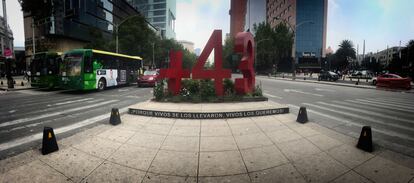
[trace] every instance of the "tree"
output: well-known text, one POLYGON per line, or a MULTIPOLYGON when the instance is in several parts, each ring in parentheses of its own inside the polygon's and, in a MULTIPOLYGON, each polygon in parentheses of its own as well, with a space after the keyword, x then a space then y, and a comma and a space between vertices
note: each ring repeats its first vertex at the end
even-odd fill
POLYGON ((229 37, 230 38, 226 38, 225 41, 223 48, 223 67, 229 69, 231 69, 233 72, 237 70, 238 68, 239 61, 238 58, 240 58, 240 55, 235 53, 234 50, 234 39, 229 37))
POLYGON ((275 28, 271 28, 270 24, 264 22, 257 24, 253 24, 253 29, 255 33, 255 39, 257 59, 256 62, 256 70, 259 72, 270 72, 273 68, 273 66, 277 66, 280 68, 290 67, 291 63, 289 60, 293 42, 293 34, 289 30, 288 26, 284 23, 279 23, 275 28))
POLYGON ((352 59, 356 59, 356 52, 353 44, 352 41, 348 40, 343 40, 339 45, 339 49, 336 51, 335 56, 334 62, 332 64, 333 68, 336 68, 336 70, 343 70, 347 68, 349 64, 349 60, 352 59))

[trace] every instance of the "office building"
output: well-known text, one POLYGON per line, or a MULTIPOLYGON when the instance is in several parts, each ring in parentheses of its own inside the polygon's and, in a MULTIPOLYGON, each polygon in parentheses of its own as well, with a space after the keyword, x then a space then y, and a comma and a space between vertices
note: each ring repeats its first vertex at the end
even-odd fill
POLYGON ((1 17, 0 18, 0 58, 1 60, 5 58, 5 52, 13 53, 13 34, 9 26, 7 21, 6 2, 5 0, 2 1, 3 12, 3 16, 1 17))
POLYGON ((105 39, 112 39, 114 27, 127 17, 140 13, 124 0, 51 0, 51 10, 45 18, 34 20, 30 12, 23 12, 24 16, 25 42, 26 55, 31 56, 33 52, 50 51, 56 51, 63 52, 71 49, 82 48, 87 44, 97 38, 96 35, 100 35, 105 39))
POLYGON ((176 35, 175 31, 176 9, 176 0, 127 0, 130 4, 145 16, 148 22, 156 27, 161 31, 160 33, 163 38, 171 39, 175 39, 176 35))
POLYGON ((393 47, 391 47, 378 52, 372 55, 379 61, 379 62, 382 67, 384 68, 388 67, 388 66, 392 60, 396 57, 401 57, 400 52, 403 48, 404 47, 395 46, 393 47))
POLYGON ((183 40, 178 40, 177 42, 181 44, 182 46, 183 44, 183 47, 192 53, 195 53, 194 47, 194 43, 189 41, 183 40))
POLYGON ((260 23, 266 22, 266 0, 247 0, 246 5, 245 24, 244 30, 246 31, 249 30, 254 34, 255 33, 253 29, 254 25, 253 27, 254 24, 258 25, 260 23))
POLYGON ((299 68, 297 69, 319 70, 321 61, 325 57, 326 47, 327 12, 328 0, 266 0, 266 18, 273 28, 281 22, 287 23, 290 28, 295 32, 295 45, 294 49, 295 57, 295 61, 299 68))

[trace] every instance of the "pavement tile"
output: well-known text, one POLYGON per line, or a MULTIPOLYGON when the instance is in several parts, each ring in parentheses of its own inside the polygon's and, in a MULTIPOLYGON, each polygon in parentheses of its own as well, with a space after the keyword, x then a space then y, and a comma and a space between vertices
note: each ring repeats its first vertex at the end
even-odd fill
POLYGON ((271 145, 273 144, 271 140, 263 133, 254 133, 256 134, 251 134, 238 136, 234 136, 235 140, 237 144, 240 149, 244 149, 258 147, 266 146, 271 145))
POLYGON ((242 174, 238 175, 225 176, 209 177, 199 177, 199 178, 198 182, 201 183, 232 183, 230 182, 239 183, 249 183, 251 182, 249 177, 248 174, 242 174))
POLYGON ((288 127, 282 123, 278 121, 273 119, 273 121, 257 121, 255 122, 258 127, 263 131, 266 132, 271 132, 286 129, 288 129, 288 127))
POLYGON ((122 165, 135 168, 144 171, 148 170, 148 169, 158 150, 156 149, 147 148, 139 147, 127 144, 124 144, 114 153, 108 158, 108 160, 122 165))
POLYGON ((175 124, 174 122, 174 127, 179 126, 193 126, 200 127, 201 123, 201 121, 200 120, 188 119, 176 119, 175 124))
POLYGON ((403 166, 400 165, 391 161, 378 156, 377 156, 357 167, 353 170, 364 176, 374 181, 379 183, 384 182, 384 183, 389 182, 396 182, 394 183, 401 182, 408 182, 412 179, 414 178, 414 169, 411 169, 407 167, 403 166))
POLYGON ((142 132, 149 133, 159 134, 164 135, 168 135, 172 126, 173 125, 166 125, 154 123, 150 123, 148 124, 142 128, 142 132))
POLYGON ((105 159, 106 158, 118 149, 122 144, 118 142, 111 140, 103 138, 98 137, 94 137, 85 140, 77 144, 73 145, 73 147, 87 153, 91 155, 100 157, 105 159))
POLYGON ((319 135, 320 133, 316 131, 309 127, 305 126, 300 126, 302 127, 293 128, 293 130, 297 132, 299 134, 305 137, 307 137, 315 135, 319 135))
POLYGON ((174 136, 167 136, 166 140, 164 142, 161 147, 161 149, 166 150, 181 151, 194 152, 198 152, 199 150, 199 137, 192 137, 174 136))
POLYGON ((127 141, 130 137, 134 135, 137 132, 133 131, 119 128, 112 128, 112 129, 104 131, 104 132, 97 135, 99 137, 110 139, 116 141, 123 143, 127 141))
POLYGON ((188 176, 196 176, 197 174, 198 156, 198 152, 184 152, 172 151, 160 150, 153 161, 150 167, 149 172, 159 174, 169 175, 188 176))
POLYGON ((240 135, 244 135, 258 133, 262 133, 262 131, 258 128, 256 124, 252 122, 253 123, 247 124, 238 125, 230 126, 230 127, 234 136, 240 135))
POLYGON ((365 183, 369 183, 373 182, 364 177, 363 177, 355 172, 351 170, 345 174, 337 178, 332 182, 335 183, 365 183))
POLYGON ((0 182, 5 182, 3 183, 10 182, 10 183, 17 182, 31 182, 35 183, 52 182, 71 182, 70 179, 69 179, 57 171, 53 169, 49 166, 38 160, 36 160, 29 163, 22 165, 2 174, 0 174, 0 182))
POLYGON ((292 113, 287 113, 289 114, 285 114, 273 115, 272 117, 279 121, 283 123, 298 123, 296 122, 297 116, 292 113))
POLYGON ((283 129, 285 130, 280 130, 272 132, 267 132, 267 134, 271 140, 275 143, 281 143, 285 142, 290 141, 301 139, 303 138, 303 137, 299 135, 294 131, 290 129, 283 129))
POLYGON ((169 135, 176 136, 193 136, 198 137, 200 133, 200 127, 198 126, 178 126, 174 125, 169 134, 169 135))
POLYGON ((211 119, 207 120, 201 120, 201 122, 202 128, 207 127, 228 127, 227 121, 223 119, 211 119))
POLYGON ((265 169, 281 165, 281 164, 289 162, 288 161, 288 159, 273 145, 270 146, 241 150, 242 156, 245 163, 249 172, 251 172, 265 169))
POLYGON ((226 126, 204 126, 203 122, 202 124, 201 131, 201 136, 232 136, 232 133, 230 129, 227 125, 226 123, 226 126))
POLYGON ((200 148, 201 151, 219 151, 234 150, 238 150, 238 148, 233 137, 231 136, 227 136, 223 137, 201 137, 200 148))
POLYGON ((0 160, 0 174, 2 174, 8 171, 16 168, 21 166, 32 162, 38 159, 38 157, 42 156, 39 150, 35 149, 37 150, 30 150, 2 160, 0 160))
POLYGON ((239 151, 223 151, 221 152, 201 152, 200 155, 199 176, 217 176, 230 175, 247 173, 247 172, 239 151))
POLYGON ((320 152, 322 153, 315 154, 308 157, 297 160, 295 160, 293 164, 297 169, 305 178, 309 182, 327 182, 332 180, 348 171, 349 169, 334 159, 324 152, 320 152))
POLYGON ((374 157, 374 154, 369 153, 356 148, 356 146, 352 146, 345 144, 340 146, 332 148, 327 151, 326 152, 334 158, 350 168, 354 168, 371 158, 374 157))
POLYGON ((166 137, 166 135, 161 135, 157 134, 147 133, 138 132, 127 141, 126 143, 138 146, 152 148, 156 149, 160 148, 161 145, 166 137))
POLYGON ((254 121, 249 118, 231 118, 226 120, 230 127, 233 127, 239 125, 254 124, 254 121))
POLYGON ((106 161, 96 169, 84 180, 81 182, 88 183, 98 183, 109 182, 107 183, 114 182, 140 182, 143 178, 145 176, 145 172, 130 168, 106 161))
POLYGON ((300 140, 291 141, 278 144, 277 145, 282 151, 289 159, 294 161, 299 159, 304 158, 317 153, 321 152, 321 150, 314 145, 312 143, 305 139, 298 139, 300 140))
POLYGON ((251 173, 249 173, 252 180, 252 182, 259 183, 270 183, 268 182, 277 183, 303 183, 307 182, 304 179, 293 166, 289 163, 280 166, 264 170, 251 173))
POLYGON ((270 116, 265 116, 251 117, 250 119, 255 122, 280 122, 274 118, 273 119, 273 115, 268 115, 270 116))
POLYGON ((172 118, 158 118, 154 117, 150 119, 147 124, 154 124, 165 125, 169 126, 173 125, 176 119, 172 118))
POLYGON ((329 137, 325 135, 320 134, 318 135, 311 136, 306 138, 311 141, 311 142, 322 150, 324 151, 343 144, 343 143, 339 141, 329 137))
POLYGON ((93 171, 97 167, 105 160, 103 159, 94 157, 71 147, 67 147, 69 148, 63 149, 58 151, 42 157, 39 159, 43 162, 46 163, 55 169, 62 173, 67 177, 68 177, 75 182, 79 182, 93 171))
POLYGON ((197 182, 197 178, 195 177, 191 177, 187 176, 183 177, 181 176, 177 176, 163 175, 151 173, 146 173, 148 174, 144 177, 143 182, 147 183, 195 183, 197 182))
POLYGON ((414 169, 414 158, 412 157, 407 156, 393 151, 387 150, 385 150, 378 155, 379 156, 392 161, 401 165, 405 166, 409 168, 414 169))

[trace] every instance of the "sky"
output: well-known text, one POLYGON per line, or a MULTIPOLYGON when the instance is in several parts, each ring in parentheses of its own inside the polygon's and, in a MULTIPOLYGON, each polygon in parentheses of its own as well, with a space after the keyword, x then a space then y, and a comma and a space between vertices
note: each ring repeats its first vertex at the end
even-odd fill
MULTIPOLYGON (((398 46, 400 41, 404 47, 410 39, 414 39, 414 14, 412 10, 414 6, 414 0, 328 0, 327 46, 330 46, 333 50, 337 49, 340 42, 345 39, 351 40, 354 44, 356 49, 359 44, 359 53, 362 53, 363 40, 366 40, 366 52, 381 50, 385 49, 389 46, 398 46)), ((230 16, 229 18, 230 0, 177 0, 176 25, 176 36, 177 40, 185 40, 195 42, 195 48, 203 48, 214 29, 222 29, 224 41, 225 34, 229 32, 230 16)), ((15 42, 15 46, 24 46, 24 39, 23 18, 20 6, 17 0, 7 0, 7 5, 8 21, 14 35, 15 42)))

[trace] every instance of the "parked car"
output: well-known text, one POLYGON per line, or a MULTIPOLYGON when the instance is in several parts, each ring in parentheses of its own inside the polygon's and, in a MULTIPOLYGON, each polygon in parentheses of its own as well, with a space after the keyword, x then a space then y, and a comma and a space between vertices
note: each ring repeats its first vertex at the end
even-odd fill
POLYGON ((377 87, 381 87, 398 88, 411 89, 411 79, 407 77, 408 78, 402 78, 401 76, 394 74, 384 74, 382 75, 381 75, 376 78, 376 82, 375 82, 377 87))
POLYGON ((333 81, 337 81, 339 79, 339 75, 333 72, 329 71, 324 71, 320 73, 318 79, 318 81, 323 80, 333 81))
POLYGON ((159 72, 155 70, 147 70, 141 75, 137 78, 137 83, 138 87, 145 86, 155 86, 156 81, 159 74, 159 72))
POLYGON ((363 70, 359 71, 356 71, 351 74, 351 76, 355 77, 368 78, 373 77, 374 75, 374 73, 368 70, 363 70))

